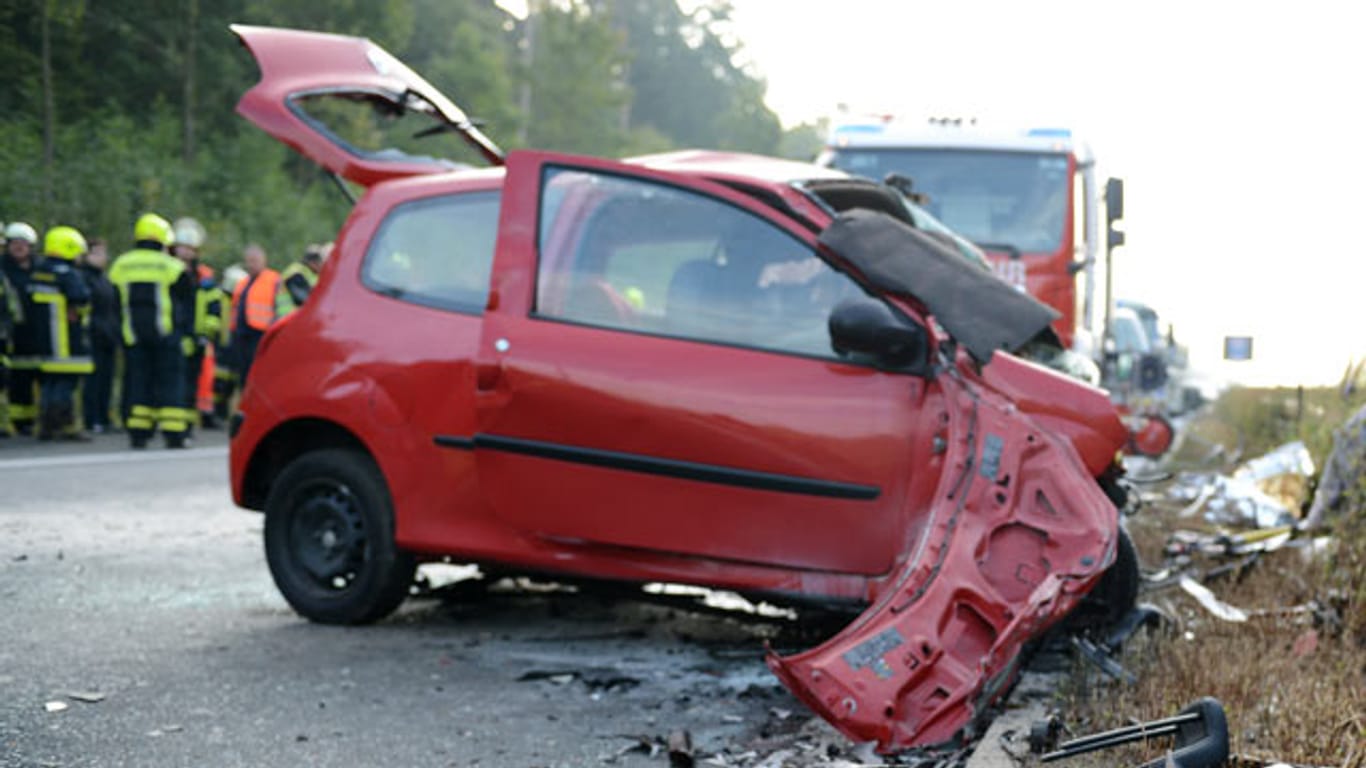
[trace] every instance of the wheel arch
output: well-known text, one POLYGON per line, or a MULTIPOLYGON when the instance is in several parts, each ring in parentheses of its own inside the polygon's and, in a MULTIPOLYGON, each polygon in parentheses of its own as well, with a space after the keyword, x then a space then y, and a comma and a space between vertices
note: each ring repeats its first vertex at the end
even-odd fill
POLYGON ((277 426, 263 438, 253 452, 243 479, 242 490, 242 506, 257 511, 263 511, 272 486, 280 474, 293 460, 310 451, 333 448, 349 449, 362 453, 374 461, 374 454, 360 437, 337 422, 317 417, 299 417, 285 422, 277 426))

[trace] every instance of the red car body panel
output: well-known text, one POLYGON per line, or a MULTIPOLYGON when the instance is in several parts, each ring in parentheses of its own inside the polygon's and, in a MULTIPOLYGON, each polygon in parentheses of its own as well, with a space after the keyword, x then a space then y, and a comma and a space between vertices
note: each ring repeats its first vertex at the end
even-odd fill
MULTIPOLYGON (((819 254, 815 231, 831 219, 823 208, 790 185, 793 164, 748 156, 697 153, 641 158, 633 164, 536 152, 512 153, 505 169, 419 175, 411 166, 356 159, 291 110, 292 96, 322 87, 391 89, 410 83, 367 71, 369 41, 299 32, 236 28, 261 63, 263 80, 244 97, 240 112, 273 134, 351 180, 374 184, 354 208, 308 302, 264 337, 245 392, 230 451, 233 498, 240 505, 260 509, 287 446, 324 432, 373 456, 393 500, 396 543, 413 553, 594 577, 690 583, 745 591, 872 602, 856 623, 818 649, 768 662, 786 685, 851 738, 876 741, 884 752, 950 740, 1006 687, 1023 644, 1072 609, 1114 558, 1118 514, 1095 482, 1126 438, 1111 406, 1085 386, 1001 354, 978 374, 965 356, 926 377, 847 362, 570 322, 544 315, 557 296, 537 286, 545 169, 564 167, 667 185, 752 214, 819 254), (497 239, 485 311, 448 312, 372 291, 361 280, 366 251, 395 207, 416 199, 501 190, 497 239), (783 200, 783 211, 759 199, 783 200)), ((548 242, 573 243, 582 220, 562 215, 548 242)), ((883 299, 936 337, 933 324, 902 297, 883 299)), ((559 204, 592 209, 587 196, 559 204)))

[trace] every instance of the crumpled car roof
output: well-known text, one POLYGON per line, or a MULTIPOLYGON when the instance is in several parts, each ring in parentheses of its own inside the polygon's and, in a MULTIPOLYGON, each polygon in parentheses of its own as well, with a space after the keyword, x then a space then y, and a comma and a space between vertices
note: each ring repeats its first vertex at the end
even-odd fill
POLYGON ((985 364, 996 349, 1015 350, 1047 328, 1059 313, 987 272, 966 262, 962 256, 933 237, 880 212, 856 209, 843 212, 820 234, 819 242, 849 261, 879 290, 912 298, 922 303, 946 331, 959 341, 977 362, 985 364))

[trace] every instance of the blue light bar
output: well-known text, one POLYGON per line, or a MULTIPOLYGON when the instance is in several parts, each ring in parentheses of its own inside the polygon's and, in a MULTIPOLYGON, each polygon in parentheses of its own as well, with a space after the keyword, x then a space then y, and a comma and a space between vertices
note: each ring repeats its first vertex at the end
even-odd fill
POLYGON ((1054 138, 1066 139, 1071 138, 1072 134, 1071 129, 1061 128, 1035 128, 1027 131, 1027 136, 1033 137, 1054 138))

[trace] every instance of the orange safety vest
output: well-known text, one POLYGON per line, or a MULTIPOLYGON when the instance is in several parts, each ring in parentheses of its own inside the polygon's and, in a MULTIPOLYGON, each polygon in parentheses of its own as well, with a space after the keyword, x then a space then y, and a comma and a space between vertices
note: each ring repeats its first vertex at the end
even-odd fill
POLYGON ((275 319, 275 296, 280 274, 275 270, 267 268, 257 275, 254 280, 248 279, 241 280, 234 289, 232 300, 232 318, 231 323, 235 324, 238 308, 242 299, 242 294, 249 282, 251 287, 245 298, 246 302, 245 320, 248 326, 257 330, 265 331, 275 319))

